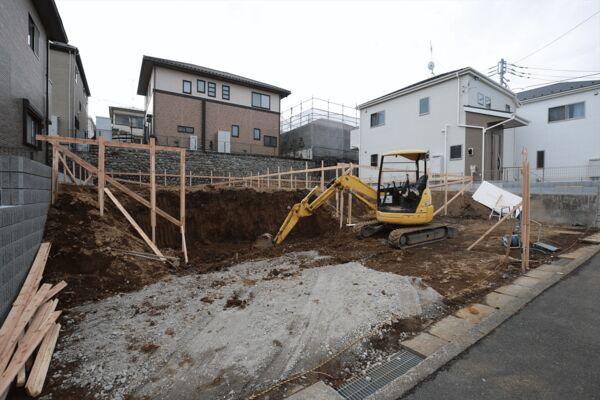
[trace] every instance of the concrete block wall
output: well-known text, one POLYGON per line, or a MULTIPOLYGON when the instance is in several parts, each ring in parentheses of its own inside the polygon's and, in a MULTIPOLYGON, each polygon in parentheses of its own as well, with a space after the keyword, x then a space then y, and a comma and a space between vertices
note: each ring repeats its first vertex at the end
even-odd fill
MULTIPOLYGON (((303 160, 269 156, 245 154, 229 154, 212 152, 188 151, 186 155, 186 174, 210 176, 211 170, 214 175, 228 176, 229 172, 233 177, 261 174, 265 174, 268 168, 271 173, 277 172, 278 166, 282 172, 291 169, 304 169, 307 162, 309 168, 315 167, 316 163, 310 160, 303 160)), ((149 155, 148 151, 116 148, 107 148, 105 155, 105 168, 107 172, 113 171, 138 173, 139 171, 148 172, 149 166, 149 155)), ((172 152, 157 152, 156 159, 156 168, 157 178, 162 182, 160 176, 166 169, 167 174, 179 174, 179 154, 172 152)), ((97 149, 93 148, 88 152, 77 152, 80 156, 93 165, 97 166, 97 149)), ((194 180, 194 184, 202 183, 194 180)))
POLYGON ((51 196, 51 169, 47 166, 24 157, 12 156, 0 156, 0 322, 4 320, 9 311, 14 300, 18 294, 34 259, 42 239, 49 204, 51 196))

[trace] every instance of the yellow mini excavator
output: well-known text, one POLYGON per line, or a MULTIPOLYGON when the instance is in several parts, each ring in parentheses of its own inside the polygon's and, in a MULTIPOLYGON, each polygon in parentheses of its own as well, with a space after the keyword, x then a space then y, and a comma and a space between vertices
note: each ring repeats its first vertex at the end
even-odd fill
POLYGON ((315 187, 301 202, 294 205, 291 209, 273 241, 277 245, 283 241, 301 218, 310 216, 339 190, 346 190, 374 211, 376 221, 361 225, 359 235, 362 239, 380 232, 389 232, 388 239, 391 246, 398 248, 413 246, 454 237, 457 229, 445 225, 431 224, 434 212, 430 190, 427 185, 428 178, 427 169, 428 152, 423 150, 400 150, 387 153, 381 156, 379 167, 378 182, 376 189, 352 175, 344 174, 329 183, 324 191, 318 195, 319 188, 315 187), (411 175, 415 177, 411 183, 411 175))

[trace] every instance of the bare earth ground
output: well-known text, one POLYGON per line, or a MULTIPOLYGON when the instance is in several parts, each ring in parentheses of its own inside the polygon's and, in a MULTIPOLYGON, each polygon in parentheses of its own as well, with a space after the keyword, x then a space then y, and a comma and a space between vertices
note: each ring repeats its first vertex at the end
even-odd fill
MULTIPOLYGON (((470 253, 465 249, 496 221, 487 220, 488 210, 463 196, 450 206, 449 216, 439 219, 460 229, 458 238, 403 250, 389 249, 384 237, 357 240, 350 228, 339 232, 328 208, 303 221, 281 247, 260 250, 252 247, 252 240, 264 232, 276 232, 289 207, 303 197, 305 192, 256 192, 252 190, 197 191, 188 194, 188 244, 191 266, 176 269, 154 261, 124 255, 120 250, 148 251, 116 209, 109 206, 105 218, 99 218, 94 193, 87 189, 68 188, 50 213, 45 237, 54 244, 46 273, 46 281, 68 280, 69 286, 60 297, 65 310, 64 325, 45 391, 46 398, 172 398, 241 398, 257 393, 290 374, 314 367, 332 356, 336 356, 316 370, 264 394, 263 398, 280 398, 297 386, 322 378, 335 386, 398 349, 398 340, 414 333, 437 318, 513 279, 520 271, 505 261, 505 250, 500 243, 501 236, 512 230, 512 222, 505 223, 470 253), (346 353, 335 355, 355 338, 358 342, 346 353), (361 339, 368 332, 375 335, 361 339), (391 325, 378 326, 387 320, 391 325)), ((539 239, 565 249, 575 245, 582 232, 572 228, 543 226, 539 239)), ((178 255, 178 231, 159 218, 158 245, 171 255, 178 255)), ((147 232, 149 227, 146 208, 119 197, 147 232)), ((158 205, 177 216, 175 193, 160 192, 158 205)), ((533 253, 533 268, 551 257, 533 253)), ((356 206, 354 216, 360 216, 365 211, 356 206)), ((537 240, 538 231, 534 228, 533 239, 537 240)))

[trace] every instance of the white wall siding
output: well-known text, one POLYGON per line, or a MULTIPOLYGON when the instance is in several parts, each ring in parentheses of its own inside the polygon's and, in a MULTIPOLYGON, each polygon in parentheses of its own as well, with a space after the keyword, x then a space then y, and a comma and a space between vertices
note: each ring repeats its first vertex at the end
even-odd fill
POLYGON ((580 166, 587 166, 590 159, 600 157, 600 89, 572 94, 523 104, 518 113, 531 122, 528 126, 505 131, 504 151, 506 155, 512 154, 512 159, 507 160, 505 156, 505 166, 519 166, 521 161, 521 151, 523 147, 527 147, 532 170, 535 168, 536 158, 536 151, 545 150, 545 168, 580 166), (585 118, 552 122, 548 122, 548 108, 575 103, 585 102, 585 118))
POLYGON ((278 94, 259 89, 254 89, 249 87, 192 74, 175 70, 159 67, 155 67, 156 79, 156 89, 176 93, 183 94, 183 80, 187 80, 191 82, 192 90, 190 95, 196 97, 200 97, 218 101, 251 107, 251 98, 252 92, 256 92, 269 95, 270 97, 270 111, 280 112, 280 99, 278 94), (208 82, 212 82, 216 83, 216 97, 208 97, 208 82), (224 100, 222 97, 222 84, 230 86, 230 100, 224 100), (206 83, 206 89, 204 94, 197 91, 197 79, 203 79, 206 83))
MULTIPOLYGON (((361 164, 366 165, 370 164, 371 153, 380 155, 391 150, 420 148, 429 151, 432 157, 445 154, 444 149, 444 135, 442 131, 448 124, 447 153, 449 158, 450 146, 457 145, 462 145, 463 153, 463 159, 448 161, 448 172, 462 174, 464 170, 465 137, 463 128, 457 126, 457 82, 455 78, 448 81, 360 110, 360 136, 359 159, 361 164), (385 125, 376 127, 370 128, 370 118, 371 114, 385 109, 385 125), (419 116, 419 99, 429 97, 429 114, 419 116)), ((376 177, 376 171, 370 171, 362 170, 361 175, 368 178, 376 177)))
POLYGON ((506 94, 498 90, 498 88, 493 86, 479 78, 477 78, 469 74, 467 78, 463 78, 462 81, 464 86, 466 80, 466 91, 468 92, 467 105, 478 107, 485 107, 485 101, 484 105, 478 104, 478 92, 491 99, 491 109, 501 111, 505 111, 507 105, 509 105, 512 112, 516 111, 516 103, 513 97, 506 94))

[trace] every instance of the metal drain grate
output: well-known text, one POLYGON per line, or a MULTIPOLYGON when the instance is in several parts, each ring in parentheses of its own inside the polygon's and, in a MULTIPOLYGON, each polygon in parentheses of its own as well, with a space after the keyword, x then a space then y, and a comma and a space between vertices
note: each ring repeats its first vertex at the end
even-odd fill
POLYGON ((404 374, 409 370, 421 362, 423 358, 406 350, 402 350, 392 355, 390 360, 368 370, 366 375, 352 379, 338 390, 339 394, 348 400, 362 400, 375 392, 390 382, 404 374))

